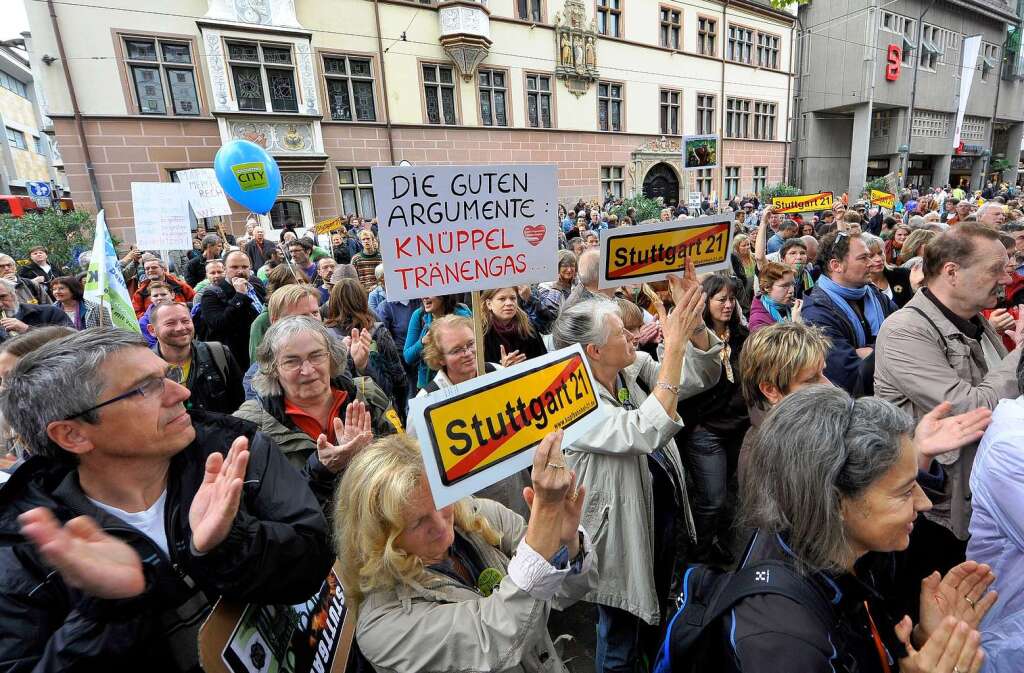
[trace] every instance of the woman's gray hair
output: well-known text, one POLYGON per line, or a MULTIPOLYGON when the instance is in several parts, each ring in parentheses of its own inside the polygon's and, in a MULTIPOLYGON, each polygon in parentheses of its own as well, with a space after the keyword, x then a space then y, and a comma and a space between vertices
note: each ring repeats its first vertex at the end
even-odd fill
POLYGON ((257 373, 253 377, 253 388, 262 397, 283 395, 277 364, 277 355, 288 341, 302 333, 311 332, 321 337, 330 355, 331 368, 330 375, 332 379, 346 371, 348 353, 341 340, 333 336, 321 322, 309 316, 288 316, 277 321, 269 328, 256 352, 257 373))
POLYGON ((874 397, 861 398, 855 401, 844 390, 828 385, 813 385, 787 396, 770 412, 760 429, 757 442, 751 447, 741 490, 742 513, 746 523, 768 534, 785 534, 802 570, 836 570, 842 568, 850 553, 842 515, 842 501, 856 498, 888 471, 900 458, 902 437, 912 432, 914 424, 910 416, 891 403, 874 397))
POLYGON ((0 278, 0 286, 6 289, 12 293, 12 294, 16 293, 16 283, 6 278, 0 278))
POLYGON ((607 342, 610 335, 610 325, 608 319, 611 315, 621 316, 618 306, 615 302, 605 299, 590 299, 571 306, 561 312, 552 327, 552 337, 555 348, 559 349, 578 344, 584 347, 589 344, 604 346, 607 342))
MULTIPOLYGON (((0 414, 32 453, 53 459, 75 461, 74 457, 48 437, 47 428, 51 422, 63 420, 95 405, 107 382, 104 371, 111 371, 105 364, 108 357, 126 348, 148 348, 148 344, 140 334, 110 327, 97 327, 84 330, 45 344, 20 359, 0 390, 0 414)), ((99 411, 90 411, 77 418, 88 423, 97 423, 99 411)))
POLYGON ((580 254, 577 261, 577 275, 579 283, 585 286, 597 284, 599 279, 600 253, 598 249, 588 249, 580 254))

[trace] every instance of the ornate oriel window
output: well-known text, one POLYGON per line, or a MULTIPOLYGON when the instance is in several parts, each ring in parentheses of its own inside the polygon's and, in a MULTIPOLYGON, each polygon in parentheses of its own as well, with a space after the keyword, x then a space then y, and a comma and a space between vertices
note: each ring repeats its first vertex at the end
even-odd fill
POLYGON ((227 55, 239 110, 251 111, 298 112, 298 98, 295 80, 295 70, 291 47, 252 42, 228 41, 227 46, 227 55))

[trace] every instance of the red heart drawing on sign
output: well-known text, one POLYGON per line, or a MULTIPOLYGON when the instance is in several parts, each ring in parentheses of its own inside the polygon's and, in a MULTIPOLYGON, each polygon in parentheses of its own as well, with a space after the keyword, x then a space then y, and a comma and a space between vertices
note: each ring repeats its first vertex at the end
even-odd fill
POLYGON ((546 225, 525 225, 523 231, 524 235, 529 243, 533 246, 537 246, 544 238, 546 234, 546 225))

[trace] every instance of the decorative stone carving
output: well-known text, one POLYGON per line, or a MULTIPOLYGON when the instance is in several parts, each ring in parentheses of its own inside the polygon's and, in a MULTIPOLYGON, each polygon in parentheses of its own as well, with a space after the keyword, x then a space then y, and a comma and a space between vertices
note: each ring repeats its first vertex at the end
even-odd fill
POLYGON ((633 188, 634 192, 640 192, 648 173, 654 166, 664 163, 673 167, 679 178, 680 199, 685 201, 686 195, 693 191, 693 182, 696 173, 684 171, 682 166, 681 145, 679 139, 662 136, 647 141, 636 148, 631 154, 631 162, 627 169, 633 188))
POLYGON ((312 191, 312 187, 317 178, 323 173, 319 172, 298 172, 286 171, 282 173, 282 183, 281 196, 310 196, 312 191))
POLYGON ((596 52, 597 36, 596 23, 593 19, 588 23, 586 17, 586 8, 581 0, 565 0, 564 12, 558 12, 555 16, 555 42, 558 59, 556 69, 556 76, 564 81, 569 91, 578 97, 583 95, 599 77, 596 52))
POLYGON ((251 141, 263 147, 270 153, 287 154, 307 154, 315 152, 314 141, 314 130, 311 122, 264 122, 249 120, 229 122, 229 132, 230 138, 237 138, 251 141))
POLYGON ((638 147, 635 153, 662 153, 679 154, 681 151, 680 141, 676 139, 669 139, 665 136, 662 136, 658 139, 654 139, 650 140, 638 147))
POLYGON ((294 0, 209 0, 208 10, 204 18, 230 22, 301 29, 303 28, 297 19, 295 11, 294 0))
POLYGON ((228 84, 228 77, 222 45, 220 32, 203 30, 203 36, 207 57, 208 73, 213 91, 213 111, 219 112, 230 111, 238 111, 237 104, 230 96, 228 84))
POLYGON ((455 64, 460 73, 467 82, 473 78, 477 66, 488 56, 491 41, 489 35, 489 13, 485 3, 472 0, 452 0, 439 6, 438 15, 440 30, 440 42, 445 51, 455 64))
POLYGON ((305 114, 320 115, 318 103, 318 91, 315 83, 313 61, 309 40, 303 40, 296 45, 297 64, 305 103, 305 114))

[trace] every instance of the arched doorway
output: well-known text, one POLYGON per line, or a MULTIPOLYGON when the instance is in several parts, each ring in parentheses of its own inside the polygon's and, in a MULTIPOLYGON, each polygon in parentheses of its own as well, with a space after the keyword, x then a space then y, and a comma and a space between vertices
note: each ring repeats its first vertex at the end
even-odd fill
POLYGON ((679 180, 673 168, 666 163, 662 162, 655 165, 647 172, 643 182, 643 195, 650 198, 662 197, 664 204, 674 206, 678 204, 679 196, 679 180))

